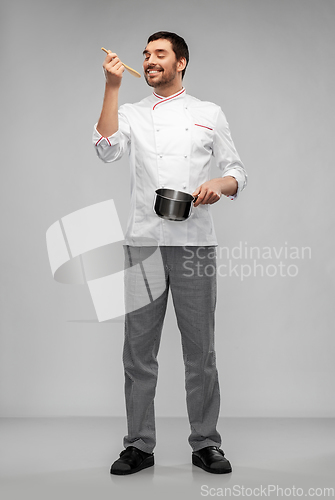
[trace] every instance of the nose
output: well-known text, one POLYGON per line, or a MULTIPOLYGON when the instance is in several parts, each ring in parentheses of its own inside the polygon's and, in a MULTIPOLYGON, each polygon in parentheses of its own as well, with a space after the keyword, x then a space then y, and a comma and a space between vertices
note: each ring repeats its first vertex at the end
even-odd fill
POLYGON ((145 61, 145 64, 148 66, 152 65, 152 66, 156 64, 155 56, 152 54, 151 53, 145 61))

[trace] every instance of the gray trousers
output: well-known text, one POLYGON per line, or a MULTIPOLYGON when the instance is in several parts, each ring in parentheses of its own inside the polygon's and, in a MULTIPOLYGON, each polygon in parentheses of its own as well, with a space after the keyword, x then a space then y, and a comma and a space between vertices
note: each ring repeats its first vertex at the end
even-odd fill
MULTIPOLYGON (((125 332, 123 356, 125 379, 125 396, 128 432, 123 441, 124 447, 132 445, 151 454, 156 444, 154 401, 158 371, 157 357, 170 288, 178 326, 180 331, 185 371, 186 402, 191 431, 188 441, 194 452, 209 445, 221 446, 221 438, 216 428, 220 406, 220 394, 214 344, 214 320, 216 301, 216 262, 215 247, 194 247, 164 246, 159 249, 161 253, 161 267, 159 272, 156 265, 145 267, 145 282, 147 290, 143 289, 143 280, 138 275, 130 273, 125 283, 126 297, 126 305, 139 295, 148 292, 151 301, 144 306, 128 312, 125 316, 125 332), (159 296, 155 298, 155 287, 160 287, 159 296)), ((126 268, 141 262, 149 248, 124 246, 126 268)))

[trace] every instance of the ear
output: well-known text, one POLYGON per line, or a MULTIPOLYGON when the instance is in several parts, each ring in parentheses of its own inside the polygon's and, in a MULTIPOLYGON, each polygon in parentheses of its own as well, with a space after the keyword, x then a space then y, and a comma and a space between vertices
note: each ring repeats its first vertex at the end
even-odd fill
POLYGON ((186 64, 187 62, 185 57, 184 57, 180 58, 180 59, 177 64, 177 68, 178 72, 180 72, 184 70, 186 66, 186 64))

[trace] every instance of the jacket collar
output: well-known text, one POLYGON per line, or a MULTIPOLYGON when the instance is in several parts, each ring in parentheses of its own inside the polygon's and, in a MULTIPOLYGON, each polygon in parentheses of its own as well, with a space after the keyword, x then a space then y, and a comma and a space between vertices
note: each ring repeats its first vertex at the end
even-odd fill
POLYGON ((153 91, 153 95, 155 98, 155 104, 154 104, 152 109, 154 110, 156 107, 157 106, 165 102, 172 100, 179 99, 184 97, 186 93, 186 89, 183 87, 180 91, 170 96, 166 97, 161 96, 158 94, 154 92, 153 91))

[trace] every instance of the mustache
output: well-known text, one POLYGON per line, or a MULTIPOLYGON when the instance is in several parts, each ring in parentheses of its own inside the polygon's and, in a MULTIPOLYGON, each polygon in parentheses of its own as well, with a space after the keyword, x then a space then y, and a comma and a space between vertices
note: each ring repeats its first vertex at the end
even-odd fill
POLYGON ((161 67, 153 66, 148 66, 146 70, 146 71, 153 70, 162 70, 162 69, 161 67))

